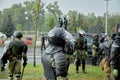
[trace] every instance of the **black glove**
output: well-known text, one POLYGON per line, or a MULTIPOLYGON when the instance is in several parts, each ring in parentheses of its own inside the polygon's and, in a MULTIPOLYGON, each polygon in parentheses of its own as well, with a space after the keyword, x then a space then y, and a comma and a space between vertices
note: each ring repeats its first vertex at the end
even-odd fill
POLYGON ((23 63, 24 68, 27 64, 27 62, 25 60, 23 63))
POLYGON ((2 73, 5 69, 2 65, 1 70, 2 73))

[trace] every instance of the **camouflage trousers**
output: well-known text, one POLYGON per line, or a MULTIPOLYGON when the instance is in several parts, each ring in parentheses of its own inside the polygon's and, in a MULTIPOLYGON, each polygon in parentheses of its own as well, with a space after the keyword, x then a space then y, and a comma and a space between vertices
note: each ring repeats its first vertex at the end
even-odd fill
POLYGON ((13 74, 15 76, 15 80, 20 80, 21 70, 21 60, 16 58, 17 57, 13 57, 10 61, 9 59, 9 73, 8 80, 13 80, 13 74))
POLYGON ((85 60, 87 57, 86 51, 84 50, 77 50, 76 58, 78 59, 85 60))
POLYGON ((87 57, 86 51, 84 50, 77 50, 76 57, 75 61, 74 61, 76 68, 76 70, 77 74, 79 70, 79 65, 80 67, 82 62, 82 70, 85 71, 85 61, 87 57))
POLYGON ((67 61, 67 72, 69 69, 70 63, 72 59, 71 55, 67 54, 66 53, 67 61))
POLYGON ((94 66, 98 65, 97 64, 98 52, 97 53, 96 49, 92 49, 92 65, 94 66))

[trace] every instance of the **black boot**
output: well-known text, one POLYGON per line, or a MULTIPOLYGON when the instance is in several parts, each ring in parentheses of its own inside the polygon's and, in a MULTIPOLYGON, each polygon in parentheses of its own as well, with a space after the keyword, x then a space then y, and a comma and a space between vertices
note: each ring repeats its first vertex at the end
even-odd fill
POLYGON ((82 70, 82 73, 86 74, 87 72, 84 70, 82 70))

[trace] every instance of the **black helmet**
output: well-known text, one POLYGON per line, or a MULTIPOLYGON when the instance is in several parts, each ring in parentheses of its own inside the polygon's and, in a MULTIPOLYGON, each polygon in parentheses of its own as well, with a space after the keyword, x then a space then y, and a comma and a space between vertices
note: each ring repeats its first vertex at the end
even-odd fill
POLYGON ((48 40, 49 44, 56 45, 54 46, 59 46, 63 47, 65 44, 65 30, 62 28, 56 28, 58 27, 54 28, 53 29, 49 31, 48 36, 48 40))
POLYGON ((115 33, 114 37, 115 36, 114 38, 116 39, 120 39, 120 32, 116 32, 118 33, 115 33))
POLYGON ((23 36, 22 32, 15 31, 13 35, 14 37, 18 37, 19 38, 23 37, 23 36))

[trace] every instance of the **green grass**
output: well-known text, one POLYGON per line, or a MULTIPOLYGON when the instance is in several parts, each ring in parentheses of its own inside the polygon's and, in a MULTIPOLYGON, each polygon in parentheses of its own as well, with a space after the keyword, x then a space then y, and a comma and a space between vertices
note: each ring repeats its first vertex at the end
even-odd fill
MULTIPOLYGON (((70 80, 105 80, 105 73, 104 72, 100 70, 99 66, 96 66, 86 65, 86 70, 87 74, 83 74, 81 71, 81 67, 79 67, 79 72, 77 75, 75 72, 75 65, 73 64, 71 64, 69 68, 69 77, 68 75, 69 79, 70 80)), ((28 64, 25 69, 24 73, 23 80, 40 80, 40 79, 43 75, 43 68, 41 64, 37 64, 36 67, 33 67, 33 64, 28 64)), ((7 79, 8 71, 8 69, 4 75, 0 74, 0 79, 7 79)))

